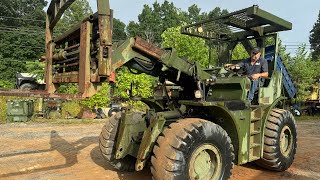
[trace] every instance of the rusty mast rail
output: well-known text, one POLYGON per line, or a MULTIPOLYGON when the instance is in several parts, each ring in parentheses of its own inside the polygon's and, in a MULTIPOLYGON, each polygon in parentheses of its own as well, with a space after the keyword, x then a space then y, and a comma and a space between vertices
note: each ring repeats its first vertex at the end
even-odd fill
POLYGON ((82 99, 84 98, 80 95, 82 94, 60 94, 56 93, 56 94, 49 93, 44 90, 32 90, 28 91, 24 90, 13 89, 7 90, 9 89, 0 89, 0 96, 11 96, 26 97, 45 98, 54 98, 70 100, 73 99, 82 99))

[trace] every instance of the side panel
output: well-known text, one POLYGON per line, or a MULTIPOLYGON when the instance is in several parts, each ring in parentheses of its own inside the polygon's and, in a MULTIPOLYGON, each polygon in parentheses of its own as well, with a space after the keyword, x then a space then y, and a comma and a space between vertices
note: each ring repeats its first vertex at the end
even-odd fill
POLYGON ((233 111, 228 110, 226 107, 220 106, 214 106, 212 107, 205 107, 213 114, 211 115, 215 117, 215 119, 207 119, 219 125, 224 129, 226 130, 232 141, 233 146, 234 146, 236 157, 237 157, 236 162, 238 164, 243 164, 248 162, 249 160, 249 143, 250 133, 249 135, 250 127, 250 109, 241 110, 233 111))
POLYGON ((259 90, 259 104, 266 105, 271 105, 275 100, 281 96, 282 82, 282 76, 281 72, 274 72, 274 73, 271 78, 268 87, 260 87, 259 90))
MULTIPOLYGON (((198 117, 215 123, 221 126, 227 132, 230 137, 235 150, 236 160, 236 164, 243 164, 249 161, 250 126, 251 120, 250 122, 251 110, 252 109, 243 107, 242 109, 231 110, 228 108, 233 108, 233 106, 229 107, 230 101, 226 103, 222 101, 208 102, 183 101, 182 101, 179 101, 180 104, 186 105, 189 109, 193 109, 196 114, 199 114, 196 112, 203 112, 201 116, 196 116, 198 117)), ((239 101, 233 101, 237 103, 240 105, 239 101)))

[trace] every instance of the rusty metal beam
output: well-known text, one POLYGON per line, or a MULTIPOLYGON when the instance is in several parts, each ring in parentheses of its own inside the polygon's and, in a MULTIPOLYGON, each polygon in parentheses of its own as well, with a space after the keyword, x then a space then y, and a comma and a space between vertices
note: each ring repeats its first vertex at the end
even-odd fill
POLYGON ((74 72, 70 72, 60 73, 56 74, 53 79, 53 83, 78 83, 79 81, 79 72, 75 71, 74 72))
POLYGON ((94 13, 94 14, 89 16, 85 18, 80 22, 73 26, 68 30, 61 35, 55 38, 54 37, 54 42, 56 43, 60 43, 61 41, 65 41, 67 37, 68 38, 69 38, 76 35, 77 36, 79 36, 80 28, 83 22, 84 22, 88 21, 93 22, 97 21, 98 17, 98 13, 94 13))
POLYGON ((49 18, 49 25, 52 30, 53 28, 60 19, 64 12, 75 0, 52 0, 47 11, 47 14, 49 18))
MULTIPOLYGON (((89 90, 92 85, 90 81, 90 41, 91 37, 92 25, 88 20, 87 22, 85 22, 81 25, 80 42, 80 51, 79 70, 79 92, 85 97, 87 97, 89 93, 89 90)), ((92 92, 95 93, 97 92, 92 92)))
POLYGON ((9 96, 26 97, 43 98, 52 98, 69 99, 83 99, 83 97, 79 94, 53 94, 43 90, 33 90, 27 91, 15 89, 8 90, 4 89, 0 89, 0 96, 9 96))
POLYGON ((112 14, 110 8, 109 0, 99 0, 98 2, 97 0, 98 18, 99 29, 100 37, 100 42, 98 54, 98 65, 99 75, 102 76, 110 76, 111 74, 111 66, 112 46, 112 22, 111 24, 112 18, 112 14))
POLYGON ((161 57, 165 52, 165 51, 160 48, 157 47, 153 45, 153 44, 146 41, 139 37, 135 37, 135 44, 134 42, 133 48, 156 59, 160 59, 161 57))
POLYGON ((52 37, 53 37, 53 32, 51 28, 50 30, 49 18, 47 14, 46 19, 47 17, 46 26, 46 39, 45 43, 46 53, 46 62, 45 75, 46 91, 49 93, 53 93, 56 91, 56 87, 53 83, 52 81, 53 79, 53 69, 52 62, 54 45, 52 37))

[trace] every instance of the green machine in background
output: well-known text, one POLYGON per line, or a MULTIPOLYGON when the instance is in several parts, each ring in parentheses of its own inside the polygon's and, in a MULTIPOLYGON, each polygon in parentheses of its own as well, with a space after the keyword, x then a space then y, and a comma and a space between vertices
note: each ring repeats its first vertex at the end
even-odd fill
POLYGON ((34 104, 33 100, 9 100, 7 103, 7 122, 26 122, 30 120, 31 120, 32 117, 34 112, 34 104))

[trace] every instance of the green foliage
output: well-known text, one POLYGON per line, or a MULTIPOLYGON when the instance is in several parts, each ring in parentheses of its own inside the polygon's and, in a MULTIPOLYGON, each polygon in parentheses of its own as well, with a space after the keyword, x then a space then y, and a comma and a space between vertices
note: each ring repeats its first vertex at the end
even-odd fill
POLYGON ((163 48, 172 47, 176 49, 177 51, 178 56, 183 57, 188 57, 190 60, 199 62, 203 67, 207 67, 208 65, 209 54, 208 53, 208 48, 206 44, 205 40, 201 39, 202 38, 193 37, 181 34, 180 31, 180 27, 177 27, 173 28, 168 28, 162 35, 163 42, 162 43, 163 48))
POLYGON ((77 101, 70 101, 63 103, 61 109, 61 117, 64 118, 71 118, 78 117, 76 116, 80 113, 81 109, 80 103, 77 101))
POLYGON ((10 97, 5 97, 1 96, 0 99, 0 124, 5 123, 6 123, 7 105, 7 101, 9 98, 10 97))
POLYGON ((117 72, 116 81, 116 85, 115 96, 120 97, 125 99, 129 98, 129 94, 128 93, 131 87, 131 82, 133 82, 133 93, 132 91, 133 96, 137 96, 141 97, 146 98, 153 96, 153 85, 156 81, 156 78, 150 76, 145 74, 138 74, 138 75, 130 73, 128 69, 126 68, 122 68, 117 72))
POLYGON ((66 31, 72 27, 73 26, 79 23, 85 18, 92 14, 93 14, 93 12, 87 0, 76 0, 64 13, 63 17, 61 19, 57 24, 54 32, 58 35, 66 31))
POLYGON ((133 37, 137 35, 141 35, 139 34, 140 30, 139 24, 133 21, 130 21, 126 28, 127 33, 129 37, 133 37))
POLYGON ((141 13, 138 17, 138 22, 130 22, 127 27, 127 31, 130 37, 137 35, 147 40, 147 41, 159 44, 161 43, 161 34, 169 28, 180 26, 186 23, 188 24, 200 21, 209 18, 213 18, 228 12, 226 10, 222 10, 218 7, 214 9, 208 13, 200 11, 202 10, 195 4, 189 7, 187 12, 183 11, 179 8, 175 7, 173 3, 165 0, 162 5, 157 2, 153 3, 152 7, 145 4, 141 13))
POLYGON ((188 6, 188 11, 186 12, 182 12, 183 16, 184 16, 184 20, 183 21, 188 24, 194 23, 198 22, 207 18, 207 13, 203 12, 201 14, 201 8, 200 8, 196 5, 194 4, 189 7, 188 6))
POLYGON ((110 97, 110 87, 107 83, 103 83, 101 88, 96 94, 91 97, 81 101, 80 104, 85 107, 90 109, 94 108, 103 107, 107 107, 109 105, 110 97))
POLYGON ((36 26, 40 27, 44 25, 45 17, 45 13, 43 10, 46 6, 48 1, 44 0, 14 0, 6 1, 2 0, 0 4, 0 16, 10 17, 14 17, 12 18, 5 18, 0 20, 0 23, 11 25, 22 26, 29 25, 36 26), (32 19, 33 21, 22 20, 24 19, 32 19), (18 18, 24 18, 22 19, 16 19, 18 18))
POLYGON ((44 37, 45 17, 45 13, 43 10, 47 3, 45 0, 30 0, 26 1, 18 0, 12 0, 8 1, 1 1, 0 6, 0 16, 3 16, 0 20, 0 62, 0 75, 3 80, 7 80, 14 84, 15 80, 15 76, 16 72, 25 72, 26 68, 24 62, 36 59, 44 52, 44 37))
POLYGON ((0 76, 2 80, 5 80, 10 82, 10 83, 14 84, 16 80, 16 72, 24 72, 26 71, 26 67, 24 62, 17 61, 11 58, 3 58, 0 64, 0 76))
POLYGON ((67 84, 64 84, 60 85, 57 91, 58 93, 73 94, 77 94, 78 92, 78 85, 76 84, 71 83, 67 84))
POLYGON ((130 93, 129 92, 131 88, 131 82, 132 84, 132 95, 133 97, 137 97, 148 98, 153 96, 153 85, 157 82, 157 78, 144 74, 133 74, 125 67, 117 71, 116 82, 114 96, 116 97, 120 97, 121 99, 125 99, 127 104, 131 105, 134 109, 139 110, 145 111, 148 107, 143 102, 139 101, 128 100, 129 98, 130 93))
POLYGON ((312 89, 312 85, 315 81, 316 78, 319 73, 319 68, 320 62, 314 61, 313 62, 310 56, 309 56, 305 45, 301 45, 298 49, 295 56, 290 60, 287 67, 293 80, 297 86, 298 91, 297 96, 297 100, 302 101, 306 100, 307 96, 311 95, 310 94, 310 89, 312 89))
POLYGON ((33 74, 34 74, 37 80, 44 80, 45 67, 45 63, 43 62, 35 61, 31 61, 26 63, 26 72, 33 74))
POLYGON ((118 19, 114 18, 113 21, 113 32, 112 37, 113 35, 113 41, 115 41, 126 40, 127 38, 127 34, 125 33, 125 29, 126 25, 121 21, 118 19))
POLYGON ((249 55, 246 50, 243 46, 242 44, 237 44, 232 53, 232 60, 242 60, 250 57, 249 56, 249 55))
POLYGON ((310 32, 309 42, 311 45, 312 54, 313 60, 315 60, 320 59, 320 10, 319 13, 318 18, 313 27, 311 31, 310 32))
POLYGON ((13 89, 15 85, 15 84, 7 80, 0 80, 0 88, 11 89, 13 89))
POLYGON ((157 2, 153 3, 152 7, 145 4, 141 13, 138 17, 139 23, 130 22, 128 28, 127 26, 127 30, 132 37, 137 35, 145 39, 150 42, 161 43, 161 36, 162 32, 166 30, 167 28, 179 26, 184 19, 179 9, 175 7, 173 3, 170 3, 166 0, 161 5, 157 2))

